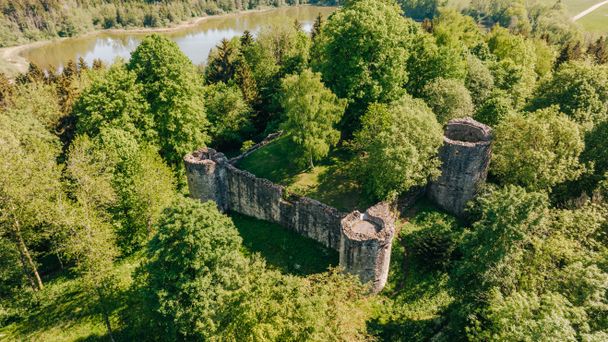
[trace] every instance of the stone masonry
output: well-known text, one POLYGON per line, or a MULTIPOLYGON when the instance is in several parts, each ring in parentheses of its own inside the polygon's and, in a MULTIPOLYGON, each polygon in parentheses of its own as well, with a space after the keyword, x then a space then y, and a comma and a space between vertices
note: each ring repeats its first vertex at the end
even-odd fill
POLYGON ((443 209, 457 216, 463 215, 468 201, 474 198, 481 185, 485 182, 491 155, 491 147, 492 135, 491 128, 470 118, 450 120, 446 127, 444 135, 444 145, 440 148, 439 155, 442 164, 440 177, 429 185, 427 195, 443 209))
POLYGON ((391 214, 387 204, 381 203, 370 208, 363 214, 356 211, 347 215, 334 208, 309 198, 297 195, 287 195, 283 187, 239 169, 234 164, 242 158, 238 157, 230 161, 221 153, 209 148, 205 148, 184 157, 189 190, 192 197, 205 201, 211 200, 216 202, 219 209, 225 212, 232 211, 260 219, 276 223, 301 235, 315 240, 327 247, 338 251, 340 256, 340 265, 345 271, 359 276, 362 282, 370 284, 374 293, 379 292, 385 285, 388 275, 391 245, 394 234, 394 218, 391 214))
POLYGON ((395 232, 394 219, 389 207, 386 203, 379 203, 363 213, 355 211, 347 215, 342 221, 342 232, 340 247, 340 265, 353 274, 359 274, 362 282, 371 284, 373 293, 377 293, 386 285, 390 260, 392 241, 395 232))

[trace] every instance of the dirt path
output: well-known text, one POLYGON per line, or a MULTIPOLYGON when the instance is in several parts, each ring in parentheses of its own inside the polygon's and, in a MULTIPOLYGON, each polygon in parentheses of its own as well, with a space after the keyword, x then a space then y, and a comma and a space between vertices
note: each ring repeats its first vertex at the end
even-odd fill
POLYGON ((571 19, 574 21, 576 21, 591 13, 602 6, 608 4, 608 1, 603 1, 592 6, 576 15, 571 19))

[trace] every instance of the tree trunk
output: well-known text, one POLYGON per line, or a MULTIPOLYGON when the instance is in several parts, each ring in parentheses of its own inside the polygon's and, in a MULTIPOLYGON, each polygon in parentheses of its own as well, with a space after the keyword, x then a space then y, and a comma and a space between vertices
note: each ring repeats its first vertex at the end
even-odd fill
POLYGON ((311 170, 314 169, 314 165, 312 156, 310 156, 309 159, 310 168, 311 170))
POLYGON ((101 289, 97 286, 97 291, 99 299, 101 303, 100 303, 103 319, 107 329, 110 340, 113 342, 115 341, 113 335, 111 324, 109 317, 104 301, 105 301, 104 296, 101 289))
POLYGON ((30 280, 31 283, 34 290, 40 290, 44 288, 41 278, 39 274, 36 266, 31 256, 23 239, 19 225, 19 223, 15 217, 13 226, 14 228, 14 233, 20 254, 21 260, 23 265, 24 271, 30 280), (35 276, 32 279, 32 273, 35 276))

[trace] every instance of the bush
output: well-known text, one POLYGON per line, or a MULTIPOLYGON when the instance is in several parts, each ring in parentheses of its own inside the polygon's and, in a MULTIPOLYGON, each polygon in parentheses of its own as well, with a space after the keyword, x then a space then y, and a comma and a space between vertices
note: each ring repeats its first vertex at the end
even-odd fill
POLYGON ((420 229, 404 237, 408 251, 406 252, 411 256, 420 260, 422 264, 426 264, 429 268, 436 269, 446 269, 451 261, 459 241, 460 233, 456 230, 457 226, 454 218, 448 215, 436 212, 429 212, 418 218, 415 223, 407 223, 416 225, 420 229))

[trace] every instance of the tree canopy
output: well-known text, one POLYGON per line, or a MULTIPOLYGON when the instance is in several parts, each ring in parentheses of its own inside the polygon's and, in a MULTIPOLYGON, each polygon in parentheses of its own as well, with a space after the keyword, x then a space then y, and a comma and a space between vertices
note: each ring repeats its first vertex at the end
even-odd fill
POLYGON ((416 29, 412 22, 402 17, 401 9, 393 2, 374 0, 350 1, 340 10, 328 18, 320 35, 315 39, 314 46, 317 58, 312 61, 313 69, 321 73, 325 84, 340 98, 345 98, 350 101, 348 111, 343 120, 343 125, 351 132, 360 126, 359 118, 365 111, 367 106, 373 102, 386 103, 396 100, 404 93, 402 86, 408 81, 408 75, 405 67, 409 54, 410 43, 408 38, 416 29))
POLYGON ((355 134, 356 146, 362 151, 361 163, 362 173, 365 177, 364 183, 368 192, 375 197, 382 199, 393 198, 415 186, 424 186, 430 178, 438 176, 440 163, 436 153, 443 142, 443 129, 428 106, 421 100, 406 95, 399 100, 390 104, 372 104, 362 119, 362 129, 355 134))
POLYGON ((579 161, 579 157, 584 147, 583 136, 577 124, 553 107, 527 114, 514 114, 507 117, 496 127, 493 159, 491 165, 492 172, 497 175, 502 182, 516 184, 535 190, 548 189, 557 184, 568 180, 572 180, 580 176, 584 168, 579 161))
POLYGON ((280 127, 289 135, 289 139, 300 149, 299 154, 302 161, 313 167, 313 161, 318 160, 328 154, 331 147, 336 145, 340 137, 340 132, 334 128, 343 115, 346 104, 344 100, 340 100, 328 89, 321 83, 321 75, 306 68, 301 74, 289 76, 283 79, 281 103, 284 110, 285 121, 280 127))
POLYGON ((208 122, 205 112, 202 88, 202 79, 196 72, 192 63, 180 50, 176 43, 162 36, 154 34, 145 38, 131 56, 128 69, 134 72, 138 82, 143 86, 143 95, 147 102, 154 119, 159 141, 161 155, 173 166, 181 165, 182 157, 192 151, 205 145, 209 140, 207 132, 208 122))

